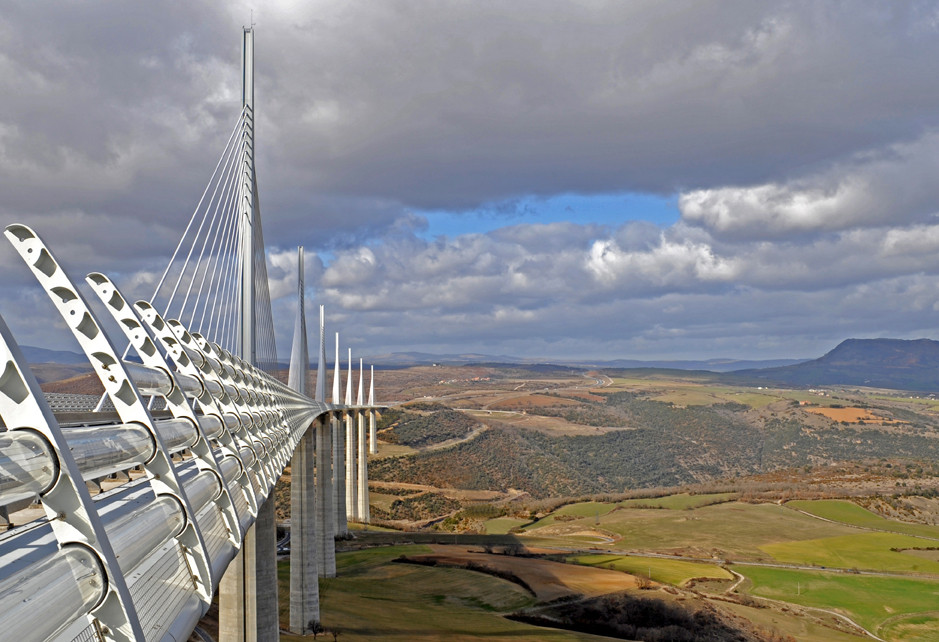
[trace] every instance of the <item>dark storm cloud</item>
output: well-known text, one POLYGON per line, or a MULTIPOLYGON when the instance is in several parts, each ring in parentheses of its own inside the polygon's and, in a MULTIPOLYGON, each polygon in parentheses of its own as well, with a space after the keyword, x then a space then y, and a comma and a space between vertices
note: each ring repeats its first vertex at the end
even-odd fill
MULTIPOLYGON (((845 334, 915 334, 933 326, 939 195, 939 87, 930 81, 939 51, 939 13, 934 2, 538 2, 273 2, 257 8, 257 166, 281 343, 290 341, 293 248, 308 245, 308 284, 360 346, 554 354, 809 354, 845 334), (492 216, 515 215, 519 204, 570 192, 586 195, 632 191, 677 194, 682 220, 667 228, 639 221, 609 228, 587 224, 521 225, 451 238, 425 239, 421 209, 482 210, 492 216)), ((251 8, 211 2, 45 3, 3 2, 0 33, 0 215, 36 226, 75 274, 107 269, 137 296, 148 296, 211 172, 240 108, 240 29, 251 8)), ((3 308, 34 305, 18 288, 27 280, 8 252, 0 262, 6 274, 3 308)), ((39 342, 39 330, 15 326, 39 342)))

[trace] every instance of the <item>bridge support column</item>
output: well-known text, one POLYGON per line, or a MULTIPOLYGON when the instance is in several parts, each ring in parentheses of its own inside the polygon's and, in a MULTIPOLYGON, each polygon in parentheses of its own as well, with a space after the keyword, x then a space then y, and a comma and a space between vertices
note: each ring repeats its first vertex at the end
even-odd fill
POLYGON ((275 642, 279 641, 278 594, 276 548, 277 543, 276 530, 275 504, 272 490, 271 494, 259 508, 258 518, 255 525, 256 537, 254 550, 249 549, 250 555, 253 551, 255 572, 253 582, 250 577, 246 584, 250 591, 253 585, 255 602, 256 638, 259 642, 275 642))
POLYGON ((359 520, 363 523, 367 524, 370 520, 367 466, 366 422, 365 411, 361 410, 356 412, 358 423, 357 447, 358 457, 358 462, 357 480, 358 486, 356 495, 358 503, 357 512, 359 520))
POLYGON ((219 594, 219 642, 276 642, 279 638, 277 583, 276 570, 276 530, 273 498, 271 497, 260 506, 256 522, 245 533, 242 548, 225 573, 220 584, 219 594))
POLYGON ((345 453, 345 435, 339 418, 332 416, 330 421, 333 443, 333 455, 332 480, 334 495, 334 535, 344 536, 348 533, 345 484, 346 480, 345 453))
POLYGON ((326 577, 336 577, 334 526, 334 511, 335 503, 332 491, 332 436, 330 422, 326 416, 322 416, 315 423, 316 437, 316 516, 317 520, 316 537, 317 560, 319 575, 326 577))
POLYGON ((354 416, 353 411, 347 411, 345 415, 346 447, 346 511, 348 521, 358 521, 357 485, 356 481, 357 471, 356 461, 357 447, 357 443, 354 416))
POLYGON ((246 642, 249 638, 247 634, 247 605, 245 599, 245 550, 254 540, 253 525, 245 534, 242 547, 225 572, 219 586, 219 642, 246 642))
POLYGON ((301 635, 314 632, 318 627, 320 619, 318 573, 318 561, 315 549, 317 530, 322 530, 322 524, 316 524, 314 477, 314 432, 317 427, 316 422, 307 429, 291 459, 291 524, 290 577, 290 631, 301 635))
POLYGON ((369 454, 378 454, 377 439, 377 413, 373 410, 368 411, 369 421, 369 454))

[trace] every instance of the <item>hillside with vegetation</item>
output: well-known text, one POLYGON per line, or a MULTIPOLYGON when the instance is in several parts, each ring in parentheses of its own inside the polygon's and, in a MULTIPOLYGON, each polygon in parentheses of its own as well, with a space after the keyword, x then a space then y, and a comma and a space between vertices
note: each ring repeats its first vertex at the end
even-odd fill
MULTIPOLYGON (((528 405, 524 414, 561 418, 568 422, 597 428, 595 434, 564 435, 488 420, 490 429, 474 439, 445 450, 378 460, 370 464, 371 479, 394 482, 416 482, 442 487, 500 490, 521 489, 536 497, 621 491, 625 489, 698 483, 768 472, 779 469, 836 462, 898 457, 939 459, 939 433, 935 417, 909 409, 878 407, 872 409, 882 421, 837 421, 806 411, 797 401, 788 400, 760 410, 746 404, 730 402, 686 406, 650 398, 648 393, 625 391, 606 393, 596 392, 599 401, 570 397, 577 404, 564 406, 528 405)), ((455 419, 462 413, 442 410, 404 423, 420 427, 418 440, 422 440, 435 420, 447 422, 437 429, 448 436, 447 425, 464 425, 455 419)))
POLYGON ((381 437, 385 442, 420 448, 467 436, 479 426, 479 422, 465 414, 440 405, 417 405, 411 404, 405 409, 391 409, 383 413, 378 427, 381 437))

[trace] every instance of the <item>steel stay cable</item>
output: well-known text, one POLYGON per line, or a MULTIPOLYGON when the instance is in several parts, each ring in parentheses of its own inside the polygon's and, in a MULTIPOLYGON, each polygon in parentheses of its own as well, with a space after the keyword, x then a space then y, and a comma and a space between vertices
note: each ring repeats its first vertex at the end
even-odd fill
MULTIPOLYGON (((178 316, 181 319, 185 318, 185 313, 190 295, 204 257, 205 252, 210 236, 213 240, 213 245, 220 228, 215 226, 221 204, 227 197, 234 183, 236 173, 233 170, 233 164, 227 171, 227 176, 223 174, 223 179, 225 183, 222 194, 215 201, 215 207, 213 212, 211 221, 204 237, 198 260, 194 269, 192 279, 190 280, 188 289, 178 316)), ((201 283, 200 288, 199 295, 201 295, 201 283)), ((204 283, 204 273, 202 283, 204 283)), ((210 202, 209 207, 213 204, 210 202)))
MULTIPOLYGON (((187 268, 196 244, 201 236, 203 227, 207 218, 208 212, 206 211, 202 218, 194 239, 175 284, 164 309, 164 314, 168 314, 171 309, 172 303, 175 297, 187 268)), ((225 150, 229 152, 229 159, 226 163, 232 162, 237 156, 234 152, 237 146, 231 146, 230 150, 225 150)), ((218 187, 218 181, 216 181, 215 188, 209 204, 213 203, 218 187)))
MULTIPOLYGON (((201 208, 205 198, 217 175, 222 162, 228 154, 236 134, 243 126, 246 116, 246 109, 244 106, 238 117, 213 171, 178 243, 151 296, 150 301, 155 301, 178 255, 201 208)), ((103 393, 94 409, 95 413, 101 411, 107 399, 107 394, 103 393)), ((125 358, 130 354, 131 346, 129 342, 121 355, 125 358)))
POLYGON ((224 258, 231 251, 231 243, 234 236, 235 222, 237 217, 233 215, 235 198, 237 190, 230 190, 229 199, 225 206, 224 215, 225 224, 215 256, 215 260, 210 284, 209 293, 205 298, 199 323, 199 331, 202 331, 203 325, 209 306, 209 300, 212 296, 213 289, 215 293, 212 303, 213 312, 218 312, 218 295, 220 287, 220 280, 217 275, 224 258))
MULTIPOLYGON (((240 274, 242 270, 242 257, 241 252, 236 251, 234 255, 234 270, 230 271, 229 288, 229 314, 225 316, 222 333, 223 341, 222 345, 226 350, 234 351, 234 336, 236 329, 236 324, 241 315, 239 293, 237 286, 237 278, 240 274)), ((236 249, 240 248, 242 236, 239 224, 236 242, 236 249)))
POLYGON ((154 293, 151 297, 151 302, 155 299, 164 282, 167 275, 193 223, 205 197, 224 158, 234 138, 236 133, 242 125, 245 117, 245 109, 243 108, 241 113, 234 126, 228 140, 208 182, 176 248, 173 253, 169 262, 155 289, 154 293))

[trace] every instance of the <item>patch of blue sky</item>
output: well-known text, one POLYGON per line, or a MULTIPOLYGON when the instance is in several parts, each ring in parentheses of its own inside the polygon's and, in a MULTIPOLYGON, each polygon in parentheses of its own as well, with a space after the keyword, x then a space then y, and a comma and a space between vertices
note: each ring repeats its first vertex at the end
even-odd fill
POLYGON ((474 233, 484 233, 511 225, 530 223, 570 222, 586 224, 599 224, 615 227, 630 221, 648 221, 664 227, 674 224, 680 217, 677 195, 662 196, 653 194, 628 192, 590 195, 569 193, 545 198, 532 196, 487 205, 471 210, 454 211, 450 210, 419 210, 414 213, 426 218, 428 226, 419 234, 429 240, 442 235, 450 237, 474 233))

